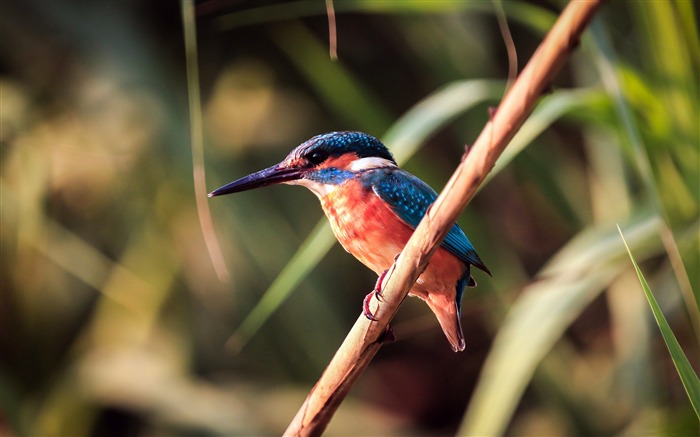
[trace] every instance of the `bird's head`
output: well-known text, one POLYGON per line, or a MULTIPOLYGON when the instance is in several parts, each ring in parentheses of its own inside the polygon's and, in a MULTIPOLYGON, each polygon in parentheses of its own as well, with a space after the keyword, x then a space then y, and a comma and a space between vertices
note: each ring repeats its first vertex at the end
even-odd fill
POLYGON ((283 183, 306 186, 318 196, 323 197, 331 191, 339 184, 353 177, 358 173, 369 169, 385 167, 396 167, 396 162, 388 149, 377 139, 364 133, 346 131, 348 132, 334 132, 316 136, 303 143, 290 152, 286 158, 278 164, 239 179, 209 193, 209 197, 239 192, 270 185, 283 183))

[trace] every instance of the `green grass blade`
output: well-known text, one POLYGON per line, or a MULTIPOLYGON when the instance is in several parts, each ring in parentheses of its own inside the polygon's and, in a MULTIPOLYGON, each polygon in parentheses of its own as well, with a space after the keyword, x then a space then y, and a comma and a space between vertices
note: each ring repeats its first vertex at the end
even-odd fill
MULTIPOLYGON (((493 13, 495 7, 489 2, 469 2, 461 0, 445 1, 432 1, 418 0, 410 1, 380 0, 346 0, 334 3, 336 14, 357 13, 400 15, 419 14, 434 14, 470 11, 481 13, 493 13)), ((219 31, 223 31, 265 23, 287 21, 304 17, 324 15, 327 13, 324 4, 315 0, 307 0, 256 7, 221 15, 214 20, 214 25, 219 31)), ((510 20, 533 29, 542 34, 546 33, 550 29, 556 18, 552 12, 544 8, 523 2, 505 2, 503 6, 510 20)))
MULTIPOLYGON (((623 144, 628 157, 637 167, 638 173, 645 185, 647 195, 659 213, 671 226, 688 222, 694 218, 698 209, 697 200, 693 193, 697 178, 697 142, 687 148, 683 139, 688 137, 697 138, 697 131, 674 125, 678 118, 674 114, 689 114, 695 120, 697 110, 684 98, 679 98, 676 105, 667 104, 661 97, 651 105, 642 103, 640 95, 667 96, 657 88, 647 88, 648 79, 624 67, 614 48, 608 30, 598 22, 594 21, 591 26, 591 33, 594 50, 593 56, 605 88, 612 98, 623 136, 623 144), (649 113, 647 118, 654 121, 646 126, 658 139, 666 136, 669 131, 677 132, 678 138, 673 148, 653 147, 645 136, 640 122, 635 112, 649 113), (692 167, 685 179, 680 169, 686 167, 692 167), (652 108, 651 113, 645 106, 652 108)), ((696 94, 692 81, 686 79, 686 74, 678 71, 677 76, 690 83, 677 94, 682 96, 696 94)))
POLYGON ((380 99, 358 77, 345 67, 342 61, 334 62, 328 62, 328 48, 302 24, 292 22, 274 29, 272 33, 273 39, 287 56, 290 62, 294 63, 299 71, 317 92, 325 103, 336 113, 344 119, 348 126, 375 134, 384 131, 391 123, 393 116, 380 99))
POLYGON ((313 269, 334 244, 335 240, 327 221, 323 218, 314 228, 310 234, 263 295, 238 328, 227 342, 227 346, 232 352, 237 353, 261 327, 270 316, 287 298, 291 293, 313 269))
MULTIPOLYGON (((468 409, 458 435, 503 435, 518 404, 538 365, 569 326, 589 304, 625 267, 624 251, 612 227, 594 227, 582 232, 565 246, 539 274, 538 279, 526 287, 515 302, 500 327, 483 367, 468 409)), ((627 225, 626 230, 636 248, 640 250, 657 252, 661 249, 657 238, 660 221, 656 216, 648 214, 638 221, 627 225)))
POLYGON ((531 143, 557 120, 575 111, 585 111, 598 103, 603 102, 606 98, 600 91, 592 89, 574 89, 572 90, 561 90, 554 94, 544 97, 541 102, 515 136, 496 163, 493 169, 486 178, 487 183, 508 165, 531 143))
POLYGON ((490 101, 497 101, 503 93, 504 81, 488 80, 465 80, 449 84, 416 104, 399 119, 393 125, 384 135, 383 140, 390 148, 396 160, 400 165, 408 161, 427 138, 456 117, 483 102, 490 101))
POLYGON ((620 124, 625 135, 622 145, 626 147, 626 151, 636 165, 641 178, 645 184, 646 190, 658 212, 662 214, 661 204, 651 165, 646 150, 645 144, 632 108, 628 101, 618 75, 620 70, 618 60, 607 31, 600 23, 594 21, 591 25, 590 32, 595 45, 594 57, 604 86, 611 96, 620 124))
POLYGON ((700 418, 700 381, 698 378, 669 325, 654 296, 627 243, 621 229, 618 226, 618 230, 645 294, 673 361, 696 415, 700 418))

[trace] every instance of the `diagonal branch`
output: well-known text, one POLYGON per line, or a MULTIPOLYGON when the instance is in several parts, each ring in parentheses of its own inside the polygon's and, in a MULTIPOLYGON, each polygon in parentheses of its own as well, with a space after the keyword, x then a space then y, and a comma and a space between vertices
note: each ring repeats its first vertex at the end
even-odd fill
POLYGON ((361 314, 353 327, 286 431, 284 435, 316 436, 321 434, 352 386, 377 352, 387 332, 388 325, 411 287, 428 264, 430 258, 507 145, 535 106, 541 94, 549 87, 551 80, 577 45, 584 29, 603 0, 574 1, 568 5, 502 101, 497 110, 457 169, 436 201, 428 211, 385 279, 383 287, 384 302, 379 305, 373 299, 373 313, 379 320, 371 322, 361 314))

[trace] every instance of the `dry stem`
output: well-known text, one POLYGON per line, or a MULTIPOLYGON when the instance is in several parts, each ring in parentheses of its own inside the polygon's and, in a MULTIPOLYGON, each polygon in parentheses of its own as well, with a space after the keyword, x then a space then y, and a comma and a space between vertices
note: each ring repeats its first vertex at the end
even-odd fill
POLYGON ((382 337, 402 301, 415 281, 426 267, 431 256, 505 148, 535 106, 539 98, 570 53, 578 44, 582 32, 603 0, 575 1, 568 5, 505 97, 497 110, 457 169, 436 201, 428 211, 385 279, 383 289, 384 301, 379 305, 373 300, 376 322, 371 322, 361 315, 286 431, 284 435, 316 436, 321 434, 351 387, 379 349, 382 337))

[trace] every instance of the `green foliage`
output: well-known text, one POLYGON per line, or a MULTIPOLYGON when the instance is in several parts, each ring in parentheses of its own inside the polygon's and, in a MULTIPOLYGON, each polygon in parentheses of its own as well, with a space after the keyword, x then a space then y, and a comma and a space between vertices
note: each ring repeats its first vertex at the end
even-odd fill
POLYGON ((694 371, 689 361, 674 334, 655 298, 625 239, 622 230, 618 229, 624 243, 646 297, 648 301, 667 347, 673 360, 675 366, 682 381, 696 415, 700 418, 700 380, 694 371))
MULTIPOLYGON (((187 99, 179 7, 159 6, 157 15, 144 3, 96 2, 90 7, 27 1, 4 4, 0 22, 4 68, 0 79, 1 225, 0 386, 1 434, 34 435, 269 435, 283 430, 356 317, 376 278, 335 244, 315 197, 297 187, 279 187, 208 200, 216 234, 231 279, 220 282, 207 250, 194 197, 187 99)), ((700 140, 697 127, 700 66, 696 3, 672 2, 608 2, 593 22, 579 48, 501 158, 460 222, 495 277, 480 276, 463 303, 467 351, 453 355, 424 303, 408 298, 394 323, 397 343, 384 347, 331 424, 329 434, 425 435, 448 434, 579 435, 697 435, 697 386, 700 279, 700 140), (615 227, 617 222, 646 278, 639 277, 664 336, 659 335, 615 227), (677 344, 665 339, 673 329, 677 344)), ((196 14, 204 142, 203 155, 209 189, 278 161, 299 142, 323 131, 357 129, 377 135, 391 148, 400 164, 440 190, 502 96, 509 66, 490 2, 335 0, 339 61, 329 60, 324 1, 293 1, 261 5, 199 2, 196 14)), ((522 67, 557 16, 553 8, 513 0, 503 4, 522 67)))

